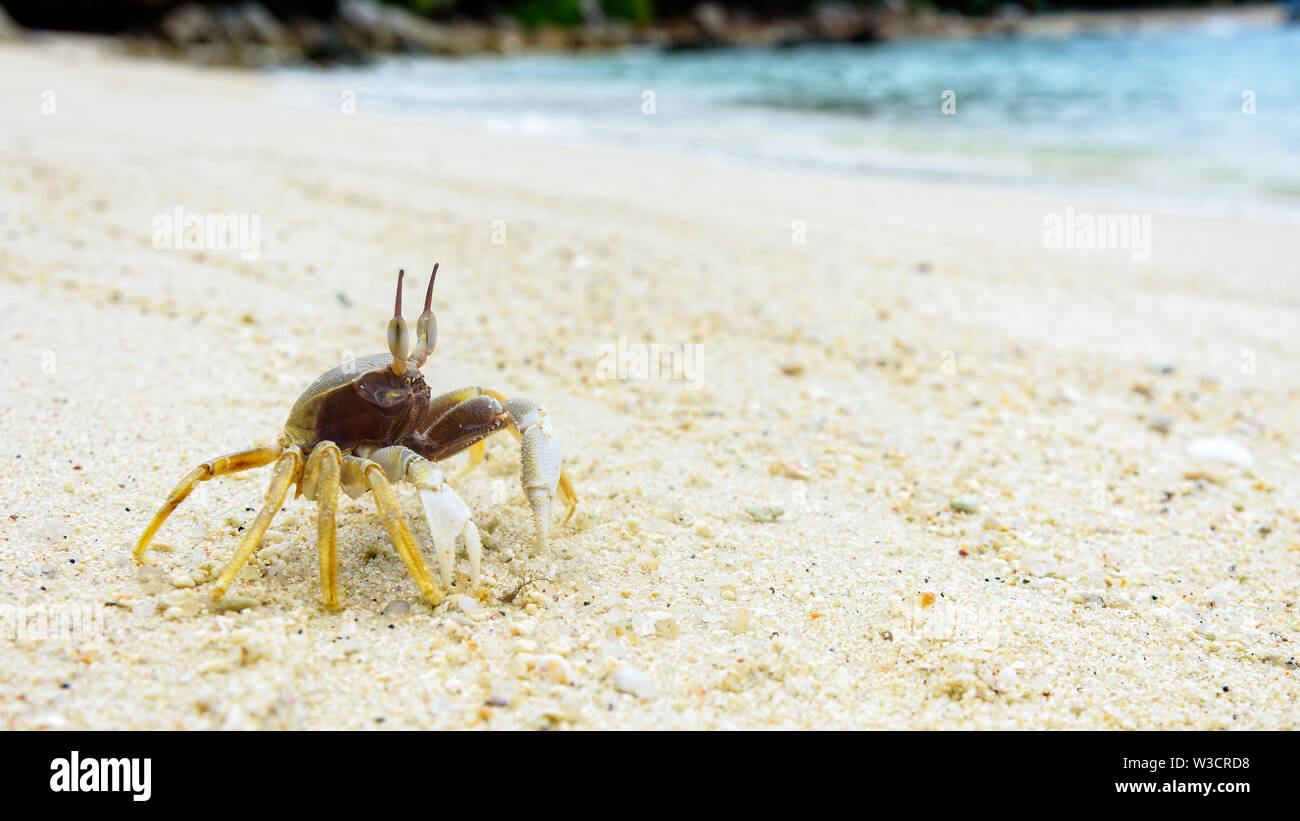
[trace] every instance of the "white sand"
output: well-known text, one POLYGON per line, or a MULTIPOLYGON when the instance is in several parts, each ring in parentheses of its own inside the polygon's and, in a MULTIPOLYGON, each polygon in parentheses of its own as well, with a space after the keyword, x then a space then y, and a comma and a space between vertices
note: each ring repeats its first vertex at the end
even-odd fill
MULTIPOLYGON (((0 49, 0 385, 0 726, 13 728, 410 727, 1271 728, 1296 726, 1300 375, 1300 291, 1294 225, 1153 213, 1153 254, 1044 250, 1044 214, 1136 207, 951 185, 840 179, 719 166, 676 156, 559 146, 369 116, 279 108, 264 77, 102 57, 79 47, 12 45, 0 49), (213 606, 207 588, 262 499, 267 470, 203 485, 158 535, 160 575, 139 571, 127 554, 170 487, 199 460, 275 438, 298 391, 349 355, 382 349, 396 268, 412 271, 408 307, 438 260, 440 347, 424 371, 437 390, 477 383, 543 401, 560 433, 582 506, 545 553, 531 553, 528 510, 517 487, 517 447, 507 435, 490 443, 490 461, 460 484, 489 544, 477 609, 422 604, 366 497, 342 503, 339 534, 346 609, 326 614, 317 587, 313 505, 292 500, 227 600, 245 610, 213 606), (188 212, 259 214, 261 256, 247 263, 230 251, 155 250, 152 219, 180 205, 188 212), (699 345, 699 390, 678 381, 600 379, 599 357, 620 339, 699 345), (106 630, 14 638, 14 609, 101 613, 106 630), (1200 462, 1186 447, 1214 435, 1249 449, 1253 466, 1200 462), (549 580, 500 603, 526 573, 549 580), (392 601, 409 602, 408 615, 381 615, 392 601)), ((401 491, 417 535, 428 535, 412 491, 401 491)))

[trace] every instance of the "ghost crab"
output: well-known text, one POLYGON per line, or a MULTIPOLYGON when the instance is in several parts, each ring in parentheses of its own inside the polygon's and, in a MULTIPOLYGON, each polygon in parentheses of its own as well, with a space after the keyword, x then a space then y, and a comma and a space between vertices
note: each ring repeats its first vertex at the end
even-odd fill
POLYGON ((433 266, 423 311, 416 323, 417 346, 408 356, 411 338, 401 310, 403 271, 399 271, 394 313, 387 332, 389 354, 372 354, 341 365, 320 376, 296 401, 276 444, 231 453, 197 465, 173 490, 136 543, 132 556, 141 563, 157 530, 201 481, 274 463, 272 479, 262 507, 213 587, 213 598, 219 600, 257 547, 292 486, 318 506, 317 534, 322 598, 327 609, 340 608, 335 522, 339 488, 355 499, 369 490, 393 544, 424 598, 436 607, 444 595, 432 579, 398 503, 391 481, 407 481, 418 489, 431 531, 443 588, 450 588, 456 538, 463 537, 471 568, 470 588, 478 586, 482 545, 469 509, 434 464, 468 449, 470 462, 457 479, 482 462, 485 438, 507 426, 521 441, 521 483, 532 509, 538 546, 546 547, 557 490, 567 508, 566 523, 578 499, 563 471, 557 437, 539 406, 530 399, 509 399, 497 392, 473 386, 433 396, 420 370, 436 344, 437 326, 431 303, 438 265, 433 266))

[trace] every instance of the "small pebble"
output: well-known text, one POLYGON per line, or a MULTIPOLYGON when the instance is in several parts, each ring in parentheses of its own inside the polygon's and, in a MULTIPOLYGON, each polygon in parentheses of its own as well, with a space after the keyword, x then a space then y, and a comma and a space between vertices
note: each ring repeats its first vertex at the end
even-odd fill
POLYGON ((1187 447, 1187 452, 1195 458, 1207 461, 1231 464, 1248 467, 1255 463, 1255 456, 1244 446, 1227 437, 1204 437, 1192 441, 1187 447))
POLYGON ((744 509, 752 519, 758 522, 769 523, 777 521, 785 512, 783 508, 771 505, 759 505, 755 506, 748 506, 744 509))
POLYGON ((743 633, 748 631, 751 627, 753 614, 751 610, 747 608, 738 608, 733 610, 730 616, 730 627, 733 633, 743 633))
POLYGON ((807 481, 812 478, 811 468, 805 463, 800 461, 785 461, 780 460, 772 462, 769 466, 769 474, 778 475, 788 478, 807 481))
POLYGON ((1148 427, 1152 430, 1162 434, 1168 434, 1172 426, 1172 419, 1166 414, 1159 412, 1154 412, 1148 418, 1148 427))
POLYGON ((655 632, 659 637, 668 638, 676 638, 680 633, 680 627, 678 621, 673 618, 661 618, 655 621, 655 632))
POLYGON ((1016 670, 1011 667, 1007 667, 997 673, 994 684, 997 690, 1002 693, 1008 692, 1014 689, 1018 682, 1018 678, 1016 670))
POLYGON ((479 606, 479 602, 470 596, 466 595, 460 595, 455 598, 455 604, 463 613, 472 613, 477 610, 479 606))
POLYGON ((221 599, 213 602, 210 606, 214 612, 227 612, 231 611, 238 612, 257 606, 261 604, 260 600, 248 596, 232 595, 228 594, 221 599))
POLYGON ((633 632, 639 636, 647 636, 654 635, 656 631, 656 626, 653 618, 639 614, 633 617, 633 632))
POLYGON ((411 608, 410 604, 404 600, 393 600, 386 605, 381 612, 382 616, 392 617, 406 615, 410 612, 411 608))
POLYGON ((620 691, 631 694, 639 698, 648 700, 654 696, 655 690, 653 679, 643 672, 631 667, 622 667, 614 673, 613 680, 614 686, 620 691))
POLYGON ((557 654, 547 654, 539 658, 534 669, 552 683, 567 684, 573 679, 573 671, 567 660, 557 654))
POLYGON ((959 497, 954 499, 950 503, 950 507, 954 512, 967 514, 979 512, 979 501, 968 497, 959 497))

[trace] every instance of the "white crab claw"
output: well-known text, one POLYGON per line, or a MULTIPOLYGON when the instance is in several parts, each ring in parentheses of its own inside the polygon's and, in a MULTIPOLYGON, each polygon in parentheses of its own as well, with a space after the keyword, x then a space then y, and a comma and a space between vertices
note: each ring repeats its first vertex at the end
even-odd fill
MULTIPOLYGON (((431 463, 408 448, 400 446, 391 446, 369 453, 368 458, 383 469, 386 475, 403 477, 418 489, 438 559, 442 587, 451 588, 456 541, 458 537, 463 537, 471 568, 470 586, 475 589, 479 585, 482 550, 479 534, 468 507, 446 481, 444 475, 431 463)), ((346 487, 348 462, 345 462, 344 481, 346 487)))
POLYGON ((539 547, 545 547, 551 524, 555 493, 561 473, 562 457, 557 435, 535 402, 525 399, 512 399, 504 405, 521 436, 521 484, 533 510, 539 547))
POLYGON ((463 535, 471 567, 470 587, 475 588, 479 583, 482 549, 478 531, 471 517, 470 510, 461 498, 444 482, 437 491, 421 486, 419 493, 429 525, 438 559, 442 585, 445 589, 451 587, 453 562, 457 537, 463 535))

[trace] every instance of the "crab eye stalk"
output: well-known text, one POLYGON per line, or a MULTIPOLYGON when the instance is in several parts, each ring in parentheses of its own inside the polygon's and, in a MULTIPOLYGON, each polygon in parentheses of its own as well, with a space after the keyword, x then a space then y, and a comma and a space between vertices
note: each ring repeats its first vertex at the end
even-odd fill
POLYGON ((434 283, 439 266, 435 263, 427 289, 423 312, 418 319, 416 325, 418 344, 414 357, 417 365, 422 365, 435 347, 437 338, 437 320, 431 309, 431 303, 434 283))
POLYGON ((402 286, 404 275, 404 269, 399 271, 399 275, 396 293, 394 315, 388 324, 387 333, 387 341, 393 360, 392 369, 395 374, 400 375, 405 373, 407 366, 406 360, 410 345, 410 337, 408 328, 401 311, 402 286))

